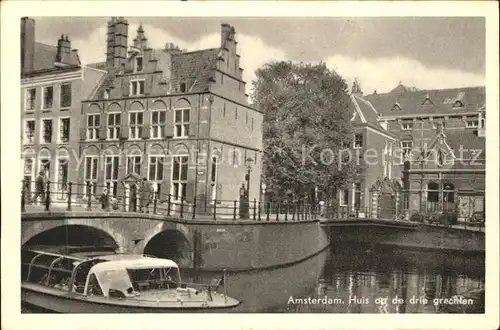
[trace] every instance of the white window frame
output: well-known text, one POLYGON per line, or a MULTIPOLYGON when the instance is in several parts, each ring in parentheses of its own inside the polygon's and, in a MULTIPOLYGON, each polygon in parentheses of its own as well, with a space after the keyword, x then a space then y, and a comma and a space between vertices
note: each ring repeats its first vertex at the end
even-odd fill
POLYGON ((67 156, 60 156, 62 157, 57 157, 55 167, 55 179, 57 196, 58 199, 63 199, 67 198, 67 195, 66 195, 68 187, 69 179, 69 157, 67 156), (62 181, 60 177, 59 176, 59 168, 62 163, 61 160, 65 160, 64 161, 67 167, 67 172, 66 181, 62 181))
POLYGON ((25 88, 24 93, 24 99, 25 111, 27 112, 31 112, 35 111, 36 105, 36 99, 37 91, 36 87, 32 87, 28 88, 25 88), (27 96, 30 95, 28 91, 32 91, 33 89, 35 92, 34 98, 33 101, 33 107, 28 109, 28 100, 27 96))
POLYGON ((151 125, 150 126, 150 139, 161 139, 164 137, 163 134, 163 127, 165 126, 167 119, 167 113, 166 109, 153 109, 155 110, 151 110, 151 116, 150 121, 151 125), (153 120, 153 115, 154 113, 158 113, 158 121, 156 124, 153 120), (160 124, 160 116, 163 112, 164 116, 164 122, 160 124), (154 128, 157 128, 157 133, 159 134, 153 134, 154 132, 154 128))
POLYGON ((387 175, 388 179, 392 179, 392 161, 388 161, 388 171, 387 175))
POLYGON ((348 206, 349 198, 349 190, 347 189, 341 189, 339 192, 339 205, 342 206, 348 206))
POLYGON ((172 157, 171 178, 171 182, 170 193, 174 201, 178 201, 181 199, 177 197, 180 196, 186 195, 187 183, 188 182, 187 177, 189 169, 189 156, 187 155, 175 155, 172 157), (179 179, 174 179, 174 171, 175 161, 177 157, 179 160, 179 179), (182 163, 183 158, 187 158, 186 165, 187 163, 186 172, 186 179, 182 181, 182 167, 183 161, 182 163), (179 185, 178 192, 178 196, 175 195, 174 192, 175 191, 174 186, 176 183, 179 185))
POLYGON ((110 184, 110 190, 109 192, 110 196, 116 197, 117 196, 117 192, 119 179, 120 157, 119 155, 106 155, 104 161, 104 184, 106 188, 108 183, 110 184), (107 166, 110 159, 111 159, 111 178, 108 178, 107 173, 107 166), (115 169, 116 171, 116 178, 113 178, 113 174, 115 173, 115 169), (114 159, 118 159, 119 160, 115 163, 114 159), (116 168, 115 167, 116 164, 116 168))
POLYGON ((393 152, 393 144, 392 142, 388 142, 388 155, 391 156, 392 156, 393 152))
MULTIPOLYGON (((92 194, 95 195, 96 193, 96 186, 98 181, 99 167, 99 156, 95 155, 91 155, 89 156, 85 156, 84 167, 84 176, 83 176, 85 185, 89 180, 91 182, 92 188, 92 194), (86 178, 88 177, 87 168, 87 159, 92 159, 91 161, 90 178, 86 178), (95 172, 95 176, 94 178, 92 174, 95 172), (96 160, 94 163, 94 159, 96 160)), ((85 196, 86 194, 86 188, 85 190, 85 196)))
POLYGON ((106 128, 106 138, 109 140, 118 140, 120 137, 122 114, 121 112, 110 112, 106 114, 107 127, 106 128), (120 115, 120 124, 116 125, 116 115, 120 115), (114 121, 113 119, 114 124, 110 126, 110 116, 114 116, 114 121), (109 134, 112 132, 114 134, 109 134))
POLYGON ((130 154, 126 156, 127 162, 126 167, 127 165, 126 171, 127 175, 133 173, 137 173, 135 174, 140 175, 140 173, 142 165, 142 157, 143 156, 139 155, 130 154), (132 167, 132 171, 129 171, 129 163, 130 163, 132 159, 134 159, 133 162, 132 167), (139 172, 136 172, 135 169, 138 164, 139 166, 139 172), (140 161, 136 162, 137 159, 135 158, 139 158, 139 160, 140 161))
POLYGON ((413 126, 414 126, 413 122, 405 122, 401 123, 401 130, 409 131, 413 130, 413 126))
POLYGON ((88 114, 86 120, 86 140, 91 141, 97 141, 99 138, 99 132, 101 120, 101 115, 97 113, 95 114, 88 114), (92 126, 88 126, 89 121, 89 117, 94 117, 94 118, 92 122, 92 126), (95 122, 96 122, 95 118, 98 117, 99 119, 99 125, 96 126, 95 122), (91 139, 90 132, 94 133, 91 139))
POLYGON ((384 159, 383 164, 383 176, 384 178, 388 176, 388 161, 385 161, 384 159))
POLYGON ((36 120, 34 119, 25 119, 23 122, 23 144, 26 145, 34 144, 36 141, 36 120), (34 128, 32 138, 32 142, 28 141, 27 130, 27 123, 29 122, 34 122, 34 128))
POLYGON ((140 96, 145 95, 145 79, 132 79, 134 80, 130 80, 129 89, 129 95, 132 96, 140 96), (133 84, 136 83, 137 85, 136 91, 139 93, 134 94, 133 91, 133 84), (140 86, 141 86, 140 82, 142 82, 142 91, 140 90, 140 86))
POLYGON ((54 122, 53 118, 41 118, 40 133, 40 144, 50 144, 54 142, 53 136, 54 134, 54 122), (52 129, 51 135, 51 139, 49 142, 45 141, 44 135, 45 137, 44 130, 45 132, 45 127, 44 122, 46 121, 51 121, 51 131, 52 129))
POLYGON ((143 72, 144 70, 144 60, 143 56, 136 56, 134 62, 134 72, 143 72), (141 59, 142 61, 141 68, 139 71, 138 66, 138 59, 141 59))
POLYGON ((42 97, 41 102, 41 106, 42 110, 49 110, 54 108, 54 100, 55 90, 54 86, 43 86, 41 89, 42 93, 41 94, 42 97), (45 107, 45 97, 46 89, 49 89, 47 88, 52 88, 52 103, 50 107, 45 107))
POLYGON ((403 152, 403 155, 406 155, 405 150, 408 150, 407 154, 408 153, 410 156, 410 153, 413 148, 413 141, 401 141, 401 148, 403 152), (404 144, 409 144, 409 147, 408 145, 404 146, 406 145, 404 144))
POLYGON ((64 116, 66 117, 59 117, 58 122, 58 128, 57 139, 58 143, 69 143, 71 138, 71 118, 68 116, 64 116), (63 119, 67 119, 69 120, 68 135, 68 141, 62 141, 62 131, 61 133, 62 127, 62 123, 63 119))
POLYGON ((363 147, 363 134, 356 133, 358 134, 354 134, 353 144, 353 148, 356 149, 362 149, 363 147), (361 136, 361 145, 359 146, 356 145, 356 136, 361 136))
POLYGON ((189 136, 190 125, 191 113, 191 108, 178 108, 174 109, 174 138, 185 138, 189 136), (186 110, 188 111, 189 115, 189 120, 185 121, 184 115, 186 110), (181 121, 177 123, 177 112, 181 112, 181 121), (178 134, 178 126, 180 126, 181 130, 181 132, 179 136, 178 134))
POLYGON ((25 156, 27 157, 23 157, 23 179, 28 176, 30 177, 30 186, 31 192, 34 192, 35 171, 36 165, 36 160, 34 156, 25 156), (31 169, 30 173, 25 173, 26 164, 26 160, 29 159, 31 160, 31 169))
POLYGON ((472 120, 467 120, 466 123, 466 128, 478 128, 479 126, 479 120, 477 119, 470 119, 472 120), (472 126, 471 124, 472 122, 472 126))
POLYGON ((142 131, 144 128, 144 120, 145 112, 142 110, 139 110, 135 111, 129 111, 128 118, 129 139, 132 140, 140 140, 142 136, 142 131), (142 114, 142 120, 141 124, 136 123, 138 122, 137 118, 138 114, 142 114), (135 116, 135 124, 132 125, 132 121, 130 117, 135 116))
POLYGON ((72 83, 70 82, 68 83, 63 83, 60 85, 59 92, 59 108, 62 109, 67 109, 71 108, 73 102, 72 95, 72 83), (63 90, 63 86, 65 86, 68 85, 70 86, 70 102, 69 106, 63 106, 62 103, 63 99, 62 94, 63 90))
POLYGON ((40 157, 38 161, 38 169, 36 173, 39 173, 42 169, 42 164, 46 162, 44 161, 48 161, 49 164, 48 171, 44 171, 46 178, 50 180, 51 177, 52 161, 51 157, 40 157))
POLYGON ((148 156, 148 160, 147 175, 148 181, 158 183, 163 181, 163 174, 165 162, 165 158, 167 158, 163 155, 150 155, 148 156), (151 178, 151 165, 153 165, 152 160, 152 158, 155 158, 154 166, 154 178, 151 178), (162 171, 158 171, 158 165, 161 161, 162 165, 162 171))

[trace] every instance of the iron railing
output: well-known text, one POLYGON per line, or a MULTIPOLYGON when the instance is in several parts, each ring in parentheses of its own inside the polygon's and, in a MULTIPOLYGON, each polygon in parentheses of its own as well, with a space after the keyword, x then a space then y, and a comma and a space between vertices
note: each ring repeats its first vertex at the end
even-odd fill
POLYGON ((236 200, 211 200, 201 197, 195 197, 177 196, 159 191, 145 194, 133 184, 129 189, 114 187, 111 182, 104 185, 93 184, 89 181, 85 183, 63 183, 46 181, 43 185, 28 181, 23 181, 21 195, 21 211, 40 210, 50 211, 59 210, 71 211, 76 210, 99 211, 142 212, 187 220, 191 219, 206 220, 243 220, 266 221, 301 221, 314 220, 327 221, 365 219, 373 219, 420 222, 438 226, 457 226, 471 229, 484 230, 484 213, 472 215, 463 221, 455 221, 451 218, 450 212, 437 211, 433 212, 410 212, 402 199, 398 200, 387 198, 387 202, 383 202, 384 196, 379 196, 378 201, 375 206, 365 207, 342 205, 337 205, 333 203, 308 203, 304 200, 289 201, 257 200, 248 201, 244 199, 236 200), (35 187, 33 193, 30 187, 35 187))

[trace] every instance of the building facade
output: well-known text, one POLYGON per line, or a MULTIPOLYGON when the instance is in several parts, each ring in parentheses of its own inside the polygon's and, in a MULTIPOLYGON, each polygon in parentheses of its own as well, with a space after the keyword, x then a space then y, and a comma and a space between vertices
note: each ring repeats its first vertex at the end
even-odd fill
POLYGON ((81 112, 81 101, 89 96, 98 83, 104 76, 105 72, 91 68, 81 66, 77 51, 71 48, 71 42, 68 37, 62 35, 57 41, 57 46, 47 45, 35 41, 35 20, 26 17, 21 19, 21 151, 23 166, 23 178, 27 192, 27 197, 31 196, 34 188, 34 180, 39 172, 43 170, 45 178, 52 183, 51 188, 56 194, 55 198, 65 200, 69 182, 76 182, 78 174, 79 154, 79 140, 78 129, 80 124, 78 120, 81 112))
POLYGON ((476 212, 484 212, 485 178, 485 87, 479 87, 420 91, 414 88, 408 88, 401 84, 389 93, 368 95, 363 98, 380 113, 378 121, 387 131, 397 136, 397 159, 392 170, 394 175, 401 178, 404 196, 402 208, 414 212, 431 212, 439 210, 458 212, 459 218, 467 218, 476 212))
POLYGON ((196 198, 199 202, 216 200, 229 203, 240 198, 243 187, 250 200, 259 199, 262 143, 262 113, 248 105, 237 46, 234 28, 226 24, 221 24, 221 43, 214 48, 189 52, 181 50, 173 44, 167 44, 164 49, 150 49, 144 29, 139 27, 132 46, 128 48, 128 24, 125 18, 111 18, 108 24, 106 61, 90 66, 108 72, 95 90, 82 104, 81 123, 79 139, 79 152, 84 164, 79 171, 79 184, 92 183, 93 194, 101 194, 102 186, 109 185, 112 194, 116 197, 120 196, 130 177, 145 178, 152 182, 161 199, 165 199, 169 193, 173 201, 185 200, 190 203, 196 198))

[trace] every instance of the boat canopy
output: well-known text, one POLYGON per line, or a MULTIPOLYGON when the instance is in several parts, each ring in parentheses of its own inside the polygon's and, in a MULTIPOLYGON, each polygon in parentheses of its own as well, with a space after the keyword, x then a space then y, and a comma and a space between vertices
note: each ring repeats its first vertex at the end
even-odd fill
POLYGON ((90 270, 90 274, 95 273, 99 274, 100 273, 114 270, 139 269, 164 268, 178 268, 177 264, 171 260, 165 259, 160 259, 148 257, 134 256, 136 257, 128 256, 124 258, 117 257, 114 261, 113 258, 107 259, 107 257, 101 257, 98 259, 106 260, 110 261, 100 263, 93 266, 90 270))

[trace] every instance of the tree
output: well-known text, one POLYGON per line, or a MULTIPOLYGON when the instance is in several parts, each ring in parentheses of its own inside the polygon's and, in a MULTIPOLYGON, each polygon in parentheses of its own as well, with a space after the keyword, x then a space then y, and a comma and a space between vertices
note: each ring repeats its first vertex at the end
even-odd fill
POLYGON ((344 143, 351 143, 353 134, 350 121, 352 110, 345 81, 335 72, 328 69, 324 63, 314 65, 281 61, 269 63, 256 71, 257 80, 253 82, 254 91, 252 97, 253 104, 264 112, 263 133, 264 154, 263 159, 263 167, 264 181, 272 194, 287 200, 311 196, 316 187, 328 201, 334 198, 334 191, 349 182, 359 173, 360 169, 353 157, 348 158, 340 152, 344 143))

